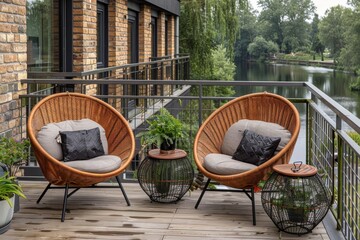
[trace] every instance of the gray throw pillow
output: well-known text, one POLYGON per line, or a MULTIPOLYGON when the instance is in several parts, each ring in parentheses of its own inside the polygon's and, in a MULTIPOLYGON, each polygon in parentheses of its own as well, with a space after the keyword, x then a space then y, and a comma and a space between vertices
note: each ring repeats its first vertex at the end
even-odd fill
POLYGON ((64 161, 85 160, 93 158, 104 155, 104 150, 101 141, 99 128, 88 129, 90 130, 68 131, 61 131, 59 132, 61 139, 61 144, 63 153, 64 161))
POLYGON ((70 131, 85 130, 94 128, 98 127, 100 129, 100 133, 101 139, 105 154, 108 154, 108 144, 105 131, 101 125, 94 121, 90 119, 83 119, 79 120, 68 120, 54 123, 50 123, 42 127, 38 133, 37 138, 41 146, 54 158, 59 160, 63 160, 63 157, 61 145, 57 141, 58 136, 60 131, 70 131))
POLYGON ((233 160, 234 159, 244 162, 253 164, 258 166, 264 163, 268 160, 273 156, 276 149, 280 142, 281 138, 277 137, 269 137, 261 135, 249 130, 245 130, 241 141, 236 151, 233 156, 233 160))

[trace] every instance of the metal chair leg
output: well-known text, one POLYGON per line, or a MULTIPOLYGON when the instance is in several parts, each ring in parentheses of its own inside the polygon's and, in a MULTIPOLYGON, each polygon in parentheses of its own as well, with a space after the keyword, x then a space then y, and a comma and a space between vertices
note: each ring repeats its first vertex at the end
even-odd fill
POLYGON ((130 202, 124 189, 119 178, 119 176, 117 176, 115 177, 118 183, 119 187, 121 190, 126 201, 128 206, 130 206, 130 202))
POLYGON ((39 203, 42 199, 43 197, 46 193, 50 187, 51 185, 51 183, 49 183, 42 193, 37 201, 37 204, 39 204, 39 203))
POLYGON ((253 223, 254 227, 256 224, 256 218, 255 203, 255 199, 254 188, 251 188, 251 197, 252 207, 253 223))
POLYGON ((197 209, 199 204, 200 204, 201 201, 205 192, 206 191, 211 180, 210 178, 209 178, 204 187, 195 206, 195 209, 197 209))
POLYGON ((65 213, 67 204, 68 192, 69 185, 67 183, 65 186, 64 198, 63 203, 62 213, 61 222, 64 222, 65 218, 65 213))

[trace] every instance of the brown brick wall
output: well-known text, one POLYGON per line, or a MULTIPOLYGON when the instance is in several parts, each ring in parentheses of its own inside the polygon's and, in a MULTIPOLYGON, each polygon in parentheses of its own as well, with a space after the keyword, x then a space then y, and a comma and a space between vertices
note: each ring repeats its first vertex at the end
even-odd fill
POLYGON ((174 55, 175 53, 175 17, 173 16, 168 16, 168 55, 174 55))
POLYGON ((18 139, 25 136, 21 136, 21 127, 24 127, 25 120, 21 121, 21 104, 18 95, 26 93, 26 84, 22 84, 18 81, 27 77, 26 68, 27 55, 26 54, 27 49, 26 24, 26 0, 7 0, 5 1, 0 1, 0 135, 12 136, 18 139))
POLYGON ((151 7, 147 5, 142 5, 141 10, 139 14, 139 62, 148 62, 150 57, 151 57, 151 29, 150 25, 151 21, 151 7))
MULTIPOLYGON (((128 20, 126 16, 128 12, 126 0, 116 0, 110 1, 109 8, 109 57, 109 66, 117 66, 127 64, 127 48, 128 50, 127 41, 127 36, 128 20)), ((109 85, 109 94, 114 95, 122 95, 123 91, 123 87, 118 85, 109 85)), ((121 108, 121 100, 119 99, 117 100, 109 100, 109 103, 113 105, 117 109, 121 108)), ((121 71, 113 72, 114 77, 121 77, 121 71)))
POLYGON ((97 0, 74 0, 73 3, 73 67, 73 71, 78 72, 96 69, 96 46, 97 40, 96 29, 97 17, 96 6, 97 0))
POLYGON ((159 12, 157 23, 158 23, 157 30, 157 37, 158 41, 157 46, 157 55, 160 56, 165 56, 165 13, 163 12, 159 12))

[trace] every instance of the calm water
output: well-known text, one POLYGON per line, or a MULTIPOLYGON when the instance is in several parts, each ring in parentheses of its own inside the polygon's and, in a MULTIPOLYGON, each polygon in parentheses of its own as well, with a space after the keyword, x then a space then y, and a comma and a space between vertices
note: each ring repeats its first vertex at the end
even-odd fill
MULTIPOLYGON (((235 80, 244 81, 294 81, 311 82, 321 90, 338 102, 338 103, 358 117, 360 117, 360 92, 352 92, 349 87, 351 82, 355 80, 355 77, 351 74, 346 73, 325 68, 306 66, 276 64, 238 63, 236 71, 235 80)), ((236 88, 237 94, 241 95, 254 92, 266 91, 276 93, 285 97, 294 98, 308 98, 309 94, 305 88, 286 87, 253 87, 241 86, 236 88)), ((304 143, 302 144, 298 144, 293 155, 298 160, 305 161, 305 139, 301 142, 299 138, 298 143, 304 143)), ((297 105, 301 116, 302 124, 300 135, 300 139, 305 137, 305 104, 297 105)), ((331 117, 333 114, 325 107, 323 107, 324 111, 328 113, 331 117)))

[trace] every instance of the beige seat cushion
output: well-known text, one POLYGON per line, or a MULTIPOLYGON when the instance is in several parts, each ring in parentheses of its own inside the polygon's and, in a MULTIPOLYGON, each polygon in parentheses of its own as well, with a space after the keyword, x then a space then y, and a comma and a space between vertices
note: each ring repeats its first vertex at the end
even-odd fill
POLYGON ((67 120, 62 122, 54 123, 50 123, 42 127, 38 133, 37 138, 41 146, 53 157, 59 160, 63 160, 63 155, 61 145, 57 142, 57 138, 59 134, 59 131, 69 131, 86 130, 94 128, 99 127, 100 131, 100 136, 105 154, 108 154, 108 144, 104 128, 99 124, 92 120, 88 119, 82 119, 80 120, 67 120))
POLYGON ((275 154, 284 148, 286 144, 290 141, 291 137, 291 133, 286 129, 280 125, 275 123, 253 120, 244 119, 237 122, 230 126, 224 137, 223 142, 221 148, 221 153, 228 155, 233 156, 242 138, 244 130, 248 129, 256 133, 264 136, 273 137, 280 137, 281 140, 275 152, 275 154))
POLYGON ((79 170, 82 171, 94 173, 105 173, 113 171, 119 168, 121 164, 121 160, 118 156, 110 155, 103 155, 98 157, 90 159, 84 161, 84 160, 65 162, 63 163, 66 165, 79 170))
POLYGON ((257 167, 256 165, 251 164, 239 161, 232 159, 232 156, 223 154, 217 154, 211 153, 213 154, 209 154, 205 157, 203 166, 209 171, 216 174, 223 175, 227 175, 236 174, 248 171, 257 167))

